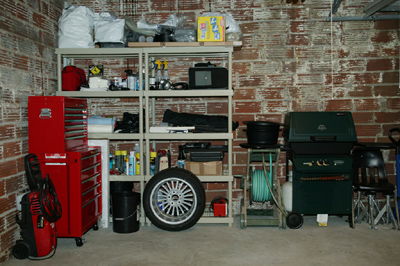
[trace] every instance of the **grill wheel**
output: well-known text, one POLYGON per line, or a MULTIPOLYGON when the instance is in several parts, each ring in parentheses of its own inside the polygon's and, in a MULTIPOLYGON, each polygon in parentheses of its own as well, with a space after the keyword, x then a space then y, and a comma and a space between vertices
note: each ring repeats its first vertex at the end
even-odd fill
POLYGON ((299 229, 303 224, 303 218, 301 214, 297 212, 289 212, 286 218, 286 223, 289 228, 294 229, 299 229))

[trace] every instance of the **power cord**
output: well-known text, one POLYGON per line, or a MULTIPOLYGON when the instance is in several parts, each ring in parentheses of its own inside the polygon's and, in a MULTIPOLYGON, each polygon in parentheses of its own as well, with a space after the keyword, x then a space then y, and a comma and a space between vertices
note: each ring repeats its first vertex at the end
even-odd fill
POLYGON ((56 191, 53 183, 49 177, 48 173, 46 177, 40 186, 39 191, 39 196, 40 208, 44 218, 48 221, 48 222, 53 223, 57 221, 61 218, 62 214, 62 210, 61 205, 57 197, 56 191))

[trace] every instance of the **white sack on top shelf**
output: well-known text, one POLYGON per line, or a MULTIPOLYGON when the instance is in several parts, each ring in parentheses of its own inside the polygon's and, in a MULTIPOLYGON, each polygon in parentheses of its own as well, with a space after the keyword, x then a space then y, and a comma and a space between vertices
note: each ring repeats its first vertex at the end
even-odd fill
POLYGON ((114 43, 125 43, 124 29, 125 25, 125 19, 119 19, 111 12, 103 11, 95 14, 94 24, 95 36, 95 43, 99 42, 101 43, 105 43, 109 42, 114 43))
POLYGON ((59 35, 58 46, 60 48, 94 48, 94 44, 92 35, 94 22, 94 14, 93 10, 84 6, 79 6, 73 5, 65 9, 64 8, 62 15, 59 20, 59 26, 58 37, 59 35))

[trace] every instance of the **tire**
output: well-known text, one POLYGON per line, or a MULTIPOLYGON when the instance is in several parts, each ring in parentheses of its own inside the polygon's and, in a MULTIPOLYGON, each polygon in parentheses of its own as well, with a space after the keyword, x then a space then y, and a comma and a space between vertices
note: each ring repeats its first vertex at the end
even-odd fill
POLYGON ((24 241, 17 241, 16 245, 13 247, 12 252, 13 256, 16 258, 21 260, 24 259, 28 258, 30 254, 30 248, 28 244, 24 241))
POLYGON ((303 218, 301 214, 297 212, 290 212, 286 218, 286 223, 289 228, 294 229, 299 229, 303 224, 303 218))
POLYGON ((169 231, 178 231, 185 230, 196 224, 204 212, 205 206, 205 191, 203 186, 199 179, 191 172, 187 170, 178 168, 170 168, 161 171, 153 176, 145 186, 143 197, 143 206, 146 215, 154 225, 161 229, 169 231))

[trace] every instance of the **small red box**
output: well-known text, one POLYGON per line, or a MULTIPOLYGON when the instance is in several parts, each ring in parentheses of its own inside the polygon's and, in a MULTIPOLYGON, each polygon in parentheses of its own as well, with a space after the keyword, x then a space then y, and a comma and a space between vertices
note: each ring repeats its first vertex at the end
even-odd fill
POLYGON ((217 217, 226 217, 227 213, 227 204, 225 203, 214 203, 213 208, 214 212, 214 216, 217 217))

